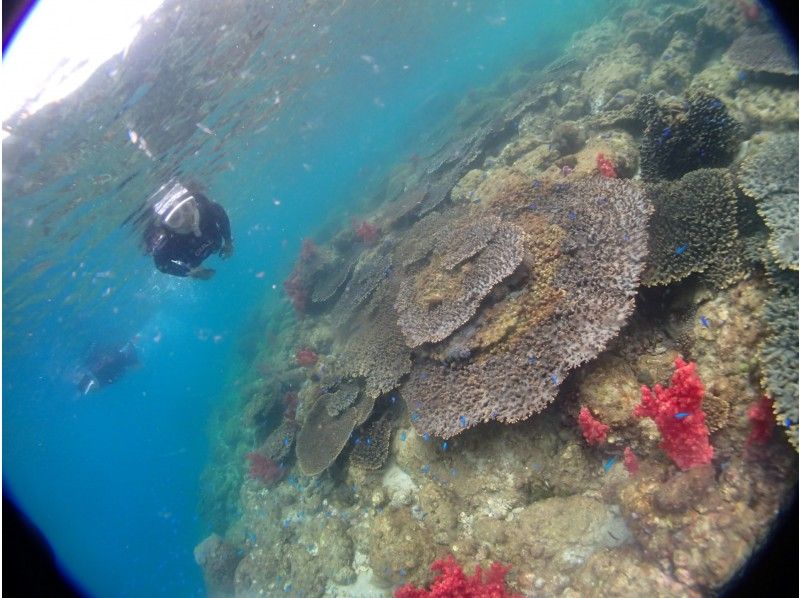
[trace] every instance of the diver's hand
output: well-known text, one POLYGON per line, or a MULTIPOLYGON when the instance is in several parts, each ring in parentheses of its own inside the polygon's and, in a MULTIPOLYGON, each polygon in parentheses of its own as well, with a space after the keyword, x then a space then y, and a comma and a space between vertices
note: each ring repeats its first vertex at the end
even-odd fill
POLYGON ((214 269, 199 267, 189 270, 186 276, 197 279, 206 280, 210 279, 215 273, 214 269))
POLYGON ((228 259, 233 255, 234 251, 234 246, 232 242, 226 242, 220 250, 219 254, 222 259, 228 259))

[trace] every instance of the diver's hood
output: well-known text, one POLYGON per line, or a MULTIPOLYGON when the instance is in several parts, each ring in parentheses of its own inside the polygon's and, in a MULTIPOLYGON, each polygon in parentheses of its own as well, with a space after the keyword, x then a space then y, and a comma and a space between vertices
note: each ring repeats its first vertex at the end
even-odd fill
POLYGON ((200 225, 200 216, 197 201, 191 193, 179 183, 175 183, 154 206, 154 210, 164 225, 175 233, 184 235, 192 233, 197 237, 201 236, 200 225))

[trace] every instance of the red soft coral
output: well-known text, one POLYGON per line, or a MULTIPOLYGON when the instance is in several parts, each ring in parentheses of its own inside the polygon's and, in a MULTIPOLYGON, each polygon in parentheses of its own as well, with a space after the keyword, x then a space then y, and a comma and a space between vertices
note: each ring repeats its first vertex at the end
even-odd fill
POLYGON ((714 453, 709 441, 709 432, 705 422, 705 414, 701 407, 705 391, 703 385, 696 372, 696 363, 687 363, 679 357, 675 361, 675 371, 672 377, 670 387, 665 389, 656 384, 652 391, 646 385, 641 388, 641 403, 633 410, 636 417, 649 417, 656 423, 662 438, 660 446, 680 469, 685 470, 695 466, 710 463, 714 453))
POLYGON ((251 452, 246 454, 246 457, 250 463, 249 472, 249 476, 262 482, 268 484, 281 479, 284 473, 285 469, 271 459, 258 452, 251 452))
POLYGON ((308 238, 304 238, 302 242, 302 246, 300 254, 300 258, 301 262, 307 262, 311 260, 318 252, 318 248, 312 239, 308 238))
POLYGON ((380 229, 374 225, 365 220, 360 222, 353 221, 352 226, 357 237, 366 245, 373 245, 380 235, 380 229))
POLYGON ((521 598, 521 595, 509 593, 506 587, 505 576, 510 568, 497 563, 492 563, 487 571, 483 571, 480 566, 476 566, 475 573, 472 577, 466 576, 461 567, 451 555, 444 559, 436 560, 431 566, 431 570, 438 573, 437 578, 430 584, 430 589, 416 588, 412 584, 407 584, 395 590, 394 594, 396 598, 521 598))
POLYGON ((299 272, 295 271, 284 281, 283 286, 286 293, 290 298, 292 304, 297 314, 304 314, 307 306, 308 292, 303 283, 299 272))
POLYGON ((773 410, 773 400, 767 396, 762 396, 757 403, 751 406, 747 412, 747 416, 752 425, 751 430, 747 440, 747 444, 764 444, 769 440, 775 427, 775 418, 773 410))
POLYGON ((306 347, 296 350, 295 357, 296 361, 300 366, 305 367, 311 367, 315 365, 318 360, 318 355, 313 349, 306 347))
POLYGON ((588 444, 596 446, 605 442, 609 430, 609 426, 604 424, 595 418, 590 412, 587 407, 583 406, 580 411, 578 421, 580 427, 583 435, 588 444))
POLYGON ((623 460, 625 469, 632 475, 637 475, 639 468, 639 463, 637 457, 630 447, 625 447, 623 454, 623 460))
POLYGON ((601 153, 598 153, 596 158, 598 170, 603 177, 610 178, 617 178, 617 173, 613 163, 601 153))

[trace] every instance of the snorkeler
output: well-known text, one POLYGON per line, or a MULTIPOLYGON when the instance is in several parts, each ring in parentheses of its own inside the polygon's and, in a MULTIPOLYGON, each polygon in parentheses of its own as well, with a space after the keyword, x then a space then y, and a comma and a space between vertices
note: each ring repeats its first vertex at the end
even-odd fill
POLYGON ((230 257, 234 250, 229 219, 223 207, 212 201, 196 189, 190 190, 179 182, 172 181, 157 191, 155 203, 148 203, 148 224, 144 232, 145 251, 152 255, 157 268, 162 272, 176 276, 209 279, 215 273, 213 269, 201 267, 202 262, 216 251, 224 259, 230 257))
POLYGON ((95 348, 90 354, 85 366, 86 372, 78 383, 78 388, 81 394, 85 395, 92 391, 113 383, 120 379, 128 368, 138 364, 138 357, 133 343, 128 340, 122 347, 114 348, 105 347, 101 348, 95 348))

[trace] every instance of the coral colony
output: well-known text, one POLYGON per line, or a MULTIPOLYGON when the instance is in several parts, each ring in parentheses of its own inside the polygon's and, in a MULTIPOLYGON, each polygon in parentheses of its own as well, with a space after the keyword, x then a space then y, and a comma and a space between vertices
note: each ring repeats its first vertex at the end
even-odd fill
POLYGON ((660 446, 681 470, 710 463, 715 452, 709 443, 709 431, 706 425, 702 406, 705 390, 696 372, 696 363, 685 363, 681 358, 675 358, 675 371, 672 376, 670 387, 666 389, 657 384, 652 390, 646 386, 641 387, 641 402, 634 410, 635 417, 649 417, 655 422, 662 438, 660 446))
POLYGON ((589 410, 585 406, 581 408, 578 419, 579 425, 584 438, 589 445, 597 446, 605 442, 609 430, 609 426, 604 424, 592 416, 589 410))
POLYGON ((521 594, 512 593, 506 588, 505 577, 510 568, 493 562, 485 572, 476 564, 474 576, 467 576, 451 554, 447 558, 434 561, 429 569, 438 574, 428 589, 415 588, 412 584, 407 584, 395 590, 393 598, 521 598, 521 594))

